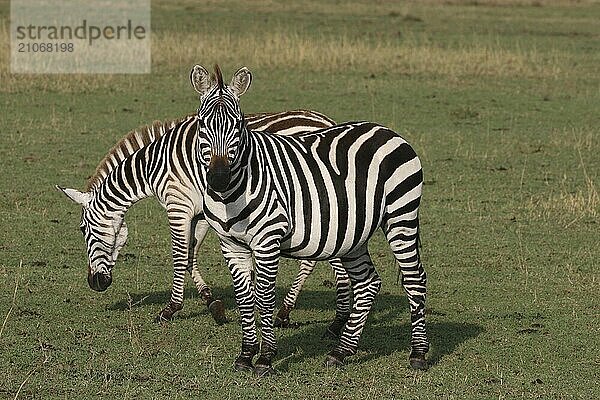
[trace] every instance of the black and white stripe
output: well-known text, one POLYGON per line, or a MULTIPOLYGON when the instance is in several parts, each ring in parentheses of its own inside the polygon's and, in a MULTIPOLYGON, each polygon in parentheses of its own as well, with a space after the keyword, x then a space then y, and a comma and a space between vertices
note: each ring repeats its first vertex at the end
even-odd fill
POLYGON ((429 347, 425 329, 426 276, 418 252, 418 209, 421 197, 422 171, 419 159, 410 145, 396 133, 382 126, 368 122, 352 122, 297 136, 279 136, 249 130, 239 106, 239 98, 251 84, 251 74, 245 67, 236 72, 229 86, 224 85, 218 66, 212 79, 201 66, 195 66, 191 74, 193 86, 200 94, 197 159, 202 174, 201 186, 204 193, 204 215, 221 239, 222 250, 233 279, 235 295, 242 319, 242 351, 236 360, 236 369, 252 369, 258 375, 269 373, 277 348, 273 327, 273 314, 275 303, 275 283, 280 257, 316 260, 339 258, 352 284, 353 308, 335 349, 330 352, 326 361, 328 365, 340 365, 347 356, 355 353, 361 333, 381 282, 369 255, 367 241, 379 227, 383 230, 400 267, 404 287, 409 299, 412 327, 410 364, 417 368, 426 368, 425 355, 429 347), (260 312, 261 330, 260 355, 253 366, 253 358, 259 349, 254 312, 255 304, 260 312), (250 281, 252 256, 256 264, 255 285, 250 281))
MULTIPOLYGON (((81 222, 81 229, 86 242, 88 258, 88 281, 91 288, 104 291, 112 283, 112 269, 116 261, 118 253, 127 240, 127 226, 124 220, 124 215, 131 205, 143 198, 154 195, 167 210, 172 239, 172 250, 174 274, 170 302, 158 315, 157 320, 170 319, 183 305, 185 271, 189 272, 201 296, 219 323, 224 319, 222 302, 213 299, 212 294, 198 270, 196 254, 209 229, 201 213, 202 196, 197 185, 198 179, 197 165, 193 160, 195 153, 196 115, 191 115, 176 121, 157 123, 140 130, 133 131, 118 143, 100 164, 86 191, 81 192, 74 189, 60 188, 67 196, 83 206, 81 222)), ((334 124, 326 115, 304 109, 284 112, 255 114, 248 117, 246 122, 254 129, 289 134, 301 131, 311 131, 334 124)), ((303 261, 298 275, 284 303, 282 318, 283 323, 287 322, 289 311, 294 305, 305 279, 314 269, 315 262, 303 261)), ((342 275, 338 309, 346 310, 349 306, 347 289, 342 275)))

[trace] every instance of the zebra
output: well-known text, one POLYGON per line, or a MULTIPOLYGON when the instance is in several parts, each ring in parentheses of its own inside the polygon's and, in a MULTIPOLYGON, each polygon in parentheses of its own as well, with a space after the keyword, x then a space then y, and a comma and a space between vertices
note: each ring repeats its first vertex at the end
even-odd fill
POLYGON ((411 351, 408 364, 415 369, 427 369, 426 354, 429 348, 425 325, 426 274, 420 259, 418 244, 419 227, 418 212, 421 197, 423 177, 420 160, 411 146, 395 132, 378 124, 364 121, 346 123, 300 135, 281 136, 250 130, 239 104, 239 99, 251 85, 252 75, 245 66, 234 74, 230 84, 225 86, 218 64, 212 76, 203 66, 195 65, 190 72, 191 84, 199 95, 196 160, 201 173, 204 204, 203 212, 206 220, 219 236, 222 251, 233 279, 235 297, 241 317, 242 337, 241 351, 233 363, 236 371, 251 371, 258 376, 273 374, 272 362, 278 351, 272 317, 275 304, 275 283, 280 257, 314 260, 339 258, 351 281, 353 294, 353 308, 336 345, 325 357, 325 367, 343 367, 345 358, 356 353, 359 339, 375 297, 380 290, 381 280, 372 263, 367 246, 368 239, 381 227, 398 262, 411 313, 411 351), (261 342, 259 347, 254 312, 255 304, 260 314, 261 342), (252 257, 255 262, 255 283, 251 283, 252 257))
MULTIPOLYGON (((172 319, 175 313, 183 308, 183 296, 185 271, 189 272, 200 295, 217 323, 225 322, 224 306, 220 300, 214 299, 210 288, 206 284, 198 270, 196 255, 209 227, 200 213, 201 196, 197 186, 196 170, 192 163, 196 119, 196 115, 192 114, 176 120, 160 122, 130 132, 113 147, 98 165, 84 192, 69 188, 55 186, 69 198, 82 206, 81 229, 87 245, 89 286, 96 291, 105 291, 112 283, 112 270, 119 252, 126 242, 128 232, 124 214, 133 203, 154 194, 167 210, 171 232, 174 275, 170 301, 154 319, 158 322, 172 319)), ((288 135, 334 125, 329 117, 315 111, 293 110, 288 112, 255 114, 248 117, 248 122, 253 128, 288 135)), ((334 336, 340 333, 340 321, 349 315, 350 299, 348 277, 331 262, 339 284, 336 318, 328 330, 334 336)), ((314 270, 315 262, 304 261, 278 315, 280 325, 284 326, 289 323, 289 312, 293 307, 306 278, 314 270)))

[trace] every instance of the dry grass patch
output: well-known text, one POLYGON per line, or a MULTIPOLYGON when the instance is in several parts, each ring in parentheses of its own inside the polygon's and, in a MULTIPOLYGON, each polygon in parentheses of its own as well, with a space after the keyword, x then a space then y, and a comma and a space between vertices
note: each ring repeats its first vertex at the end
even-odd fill
MULTIPOLYGON (((450 80, 458 80, 465 77, 565 78, 570 70, 566 67, 574 55, 553 50, 544 52, 533 49, 509 49, 497 44, 480 44, 473 38, 465 38, 464 43, 456 46, 445 46, 424 36, 407 35, 403 37, 374 40, 370 38, 352 38, 346 35, 324 36, 316 39, 309 35, 281 27, 250 35, 226 32, 204 33, 176 32, 155 32, 152 37, 152 72, 178 73, 196 63, 211 64, 215 62, 233 67, 245 64, 253 68, 278 69, 298 68, 310 71, 362 70, 368 73, 387 73, 444 77, 450 80)), ((0 79, 2 92, 15 92, 32 86, 42 90, 75 91, 79 92, 104 87, 117 77, 127 85, 127 79, 120 75, 101 74, 91 75, 31 75, 10 73, 10 53, 8 28, 5 23, 0 32, 0 79)), ((138 81, 134 77, 129 79, 131 85, 138 81)))
POLYGON ((598 0, 422 0, 422 2, 427 4, 442 5, 477 6, 506 7, 522 6, 539 7, 544 7, 548 6, 557 7, 567 7, 580 6, 592 4, 596 4, 598 0))
MULTIPOLYGON (((549 143, 563 151, 567 149, 575 152, 584 181, 575 187, 567 188, 564 182, 558 193, 553 192, 548 195, 539 195, 531 198, 528 203, 528 208, 533 216, 546 219, 551 218, 557 218, 574 222, 582 218, 600 218, 600 196, 597 189, 596 180, 593 174, 595 165, 589 165, 585 158, 594 160, 598 152, 597 130, 593 128, 583 128, 578 130, 572 129, 555 130, 551 133, 549 143)), ((564 175, 565 181, 568 175, 566 171, 564 175)))
POLYGON ((237 0, 206 0, 200 3, 193 0, 178 0, 165 2, 156 2, 161 9, 170 10, 184 8, 191 10, 200 10, 207 12, 218 10, 250 10, 254 12, 285 12, 289 13, 306 12, 311 12, 333 14, 347 14, 382 15, 398 11, 398 9, 416 8, 422 4, 429 6, 479 6, 502 7, 524 6, 537 7, 545 6, 564 7, 582 6, 596 4, 597 0, 420 0, 416 2, 379 1, 365 0, 339 1, 307 0, 293 2, 278 0, 252 0, 241 3, 237 0))
MULTIPOLYGON (((550 133, 548 144, 557 148, 566 148, 573 150, 579 154, 584 153, 597 154, 600 149, 600 130, 598 127, 586 126, 587 127, 555 129, 550 133)), ((580 158, 580 162, 583 163, 581 155, 580 158)))
POLYGON ((468 44, 453 48, 443 47, 428 40, 414 37, 405 39, 372 41, 350 38, 346 36, 324 37, 317 40, 294 32, 267 32, 251 36, 241 36, 220 33, 209 35, 182 33, 156 34, 153 39, 153 57, 158 67, 175 68, 199 62, 209 64, 215 61, 234 65, 245 64, 257 68, 301 68, 317 71, 333 71, 351 68, 375 72, 388 72, 406 74, 434 75, 455 78, 466 76, 477 76, 551 78, 558 77, 566 72, 562 65, 568 55, 556 52, 543 54, 533 50, 511 50, 496 46, 468 44))
POLYGON ((533 216, 538 218, 547 219, 558 219, 569 224, 573 223, 583 218, 600 218, 600 198, 595 183, 591 180, 586 180, 585 184, 573 192, 568 192, 564 190, 559 193, 552 193, 547 198, 536 197, 532 197, 529 201, 527 206, 533 216))

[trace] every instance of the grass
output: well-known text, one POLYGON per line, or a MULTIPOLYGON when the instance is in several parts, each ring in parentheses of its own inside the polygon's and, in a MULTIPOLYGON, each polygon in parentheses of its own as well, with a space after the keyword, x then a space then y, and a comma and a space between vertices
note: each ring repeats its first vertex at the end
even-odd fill
MULTIPOLYGON (((444 399, 535 398, 596 398, 600 353, 597 322, 599 306, 599 130, 600 82, 597 74, 600 7, 592 1, 311 2, 204 2, 153 2, 153 73, 149 75, 11 75, 8 71, 8 2, 0 2, 0 133, 0 322, 0 398, 286 398, 440 398, 444 399), (231 371, 242 338, 237 322, 216 327, 188 281, 185 307, 173 323, 159 326, 150 321, 168 300, 171 278, 169 233, 164 212, 152 199, 138 203, 127 215, 130 237, 115 268, 113 286, 102 295, 86 287, 84 243, 77 228, 80 210, 52 188, 55 183, 81 189, 107 150, 130 129, 160 119, 176 118, 193 111, 198 103, 187 80, 189 69, 196 61, 207 66, 219 61, 226 76, 244 64, 254 72, 254 84, 241 103, 245 113, 306 107, 326 113, 337 120, 368 119, 388 125, 407 137, 421 156, 426 176, 422 209, 423 255, 429 279, 428 315, 432 367, 425 374, 408 370, 409 313, 390 252, 380 234, 371 241, 371 252, 384 283, 361 339, 359 354, 349 359, 346 370, 325 370, 320 363, 333 344, 319 338, 333 314, 332 273, 323 266, 309 280, 292 317, 299 327, 279 332, 278 376, 264 381, 231 371)), ((231 285, 213 234, 201 250, 202 273, 225 303, 231 320, 237 320, 231 285)), ((278 279, 277 299, 281 301, 296 272, 296 262, 284 260, 278 279)))

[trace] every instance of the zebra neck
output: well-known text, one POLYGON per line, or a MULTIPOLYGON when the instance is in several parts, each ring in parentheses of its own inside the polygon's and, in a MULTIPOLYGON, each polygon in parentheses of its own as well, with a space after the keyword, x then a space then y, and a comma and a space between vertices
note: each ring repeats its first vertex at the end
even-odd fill
POLYGON ((97 198, 101 199, 104 206, 109 212, 124 213, 136 202, 152 195, 153 193, 148 181, 146 171, 146 151, 140 150, 124 160, 109 173, 97 190, 97 198))

